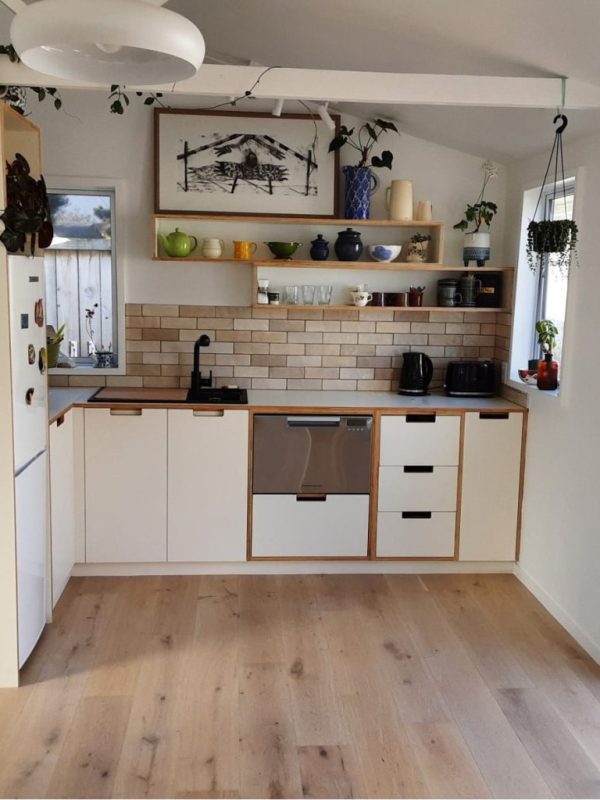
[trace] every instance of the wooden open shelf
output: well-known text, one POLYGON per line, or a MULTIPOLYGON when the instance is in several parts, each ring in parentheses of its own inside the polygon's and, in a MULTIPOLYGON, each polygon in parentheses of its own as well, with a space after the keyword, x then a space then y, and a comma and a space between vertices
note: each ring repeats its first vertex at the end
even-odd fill
POLYGON ((189 214, 181 212, 155 214, 154 219, 210 221, 245 222, 268 224, 328 225, 350 227, 366 227, 441 228, 445 224, 440 221, 432 221, 426 222, 414 220, 399 220, 377 219, 360 220, 333 218, 260 215, 194 214, 189 214))
POLYGON ((390 311, 427 312, 464 312, 471 313, 475 312, 490 313, 506 313, 510 312, 510 308, 469 307, 453 306, 455 307, 432 306, 376 306, 370 305, 359 307, 352 304, 311 305, 301 304, 292 304, 294 305, 279 303, 281 304, 252 304, 253 309, 279 308, 301 310, 315 309, 324 310, 346 310, 351 309, 359 311, 366 310, 380 312, 390 311))

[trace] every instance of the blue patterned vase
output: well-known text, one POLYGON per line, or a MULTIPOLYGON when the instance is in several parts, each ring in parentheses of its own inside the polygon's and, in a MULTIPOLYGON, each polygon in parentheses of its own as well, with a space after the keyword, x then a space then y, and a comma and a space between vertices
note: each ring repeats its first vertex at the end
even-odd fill
POLYGON ((369 167, 345 166, 342 168, 345 178, 345 198, 344 215, 346 219, 369 219, 370 213, 370 197, 374 188, 374 184, 372 172, 369 167))

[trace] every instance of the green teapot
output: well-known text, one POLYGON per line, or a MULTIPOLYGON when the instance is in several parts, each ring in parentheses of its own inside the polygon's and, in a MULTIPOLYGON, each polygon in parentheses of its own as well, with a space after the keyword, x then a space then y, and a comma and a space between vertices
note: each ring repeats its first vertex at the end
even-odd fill
POLYGON ((190 255, 198 247, 198 242, 195 236, 188 235, 177 228, 166 236, 160 233, 158 235, 159 242, 166 253, 169 257, 173 257, 182 258, 190 255))

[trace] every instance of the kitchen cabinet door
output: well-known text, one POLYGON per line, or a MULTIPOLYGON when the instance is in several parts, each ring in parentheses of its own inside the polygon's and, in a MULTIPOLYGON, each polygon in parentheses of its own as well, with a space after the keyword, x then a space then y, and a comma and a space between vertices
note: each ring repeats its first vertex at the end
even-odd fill
POLYGON ((76 516, 76 483, 75 476, 73 411, 70 411, 49 426, 50 493, 51 513, 52 594, 52 605, 55 606, 68 581, 75 562, 76 516))
POLYGON ((247 548, 248 448, 249 412, 241 410, 207 411, 180 410, 168 410, 168 560, 172 562, 207 561, 246 561, 247 548))
POLYGON ((465 417, 459 560, 514 561, 516 556, 516 538, 518 517, 523 413, 497 414, 468 412, 465 417))
POLYGON ((85 415, 86 561, 103 563, 134 562, 161 562, 166 560, 167 484, 167 411, 159 409, 86 409, 85 415))
POLYGON ((388 466, 420 465, 447 466, 455 466, 459 464, 460 415, 409 414, 407 415, 385 415, 381 417, 380 452, 380 464, 388 466))

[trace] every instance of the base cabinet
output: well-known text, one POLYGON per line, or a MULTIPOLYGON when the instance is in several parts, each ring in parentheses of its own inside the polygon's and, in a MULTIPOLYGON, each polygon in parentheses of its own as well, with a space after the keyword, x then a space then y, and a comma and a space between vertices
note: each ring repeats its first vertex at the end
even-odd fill
POLYGON ((77 409, 69 412, 50 425, 49 436, 50 489, 51 519, 52 607, 56 605, 68 581, 75 562, 76 520, 76 486, 74 413, 77 409))
POLYGON ((162 409, 118 410, 85 408, 86 536, 86 561, 103 563, 120 562, 159 562, 167 560, 167 411, 162 409))
POLYGON ((247 552, 248 442, 248 411, 195 411, 187 410, 168 410, 168 560, 172 562, 201 561, 245 561, 247 552))
POLYGON ((391 558, 397 557, 412 558, 453 558, 455 551, 455 538, 456 522, 455 513, 443 512, 379 512, 378 517, 377 548, 376 553, 378 557, 391 558))
POLYGON ((479 561, 514 561, 516 557, 516 540, 518 520, 523 414, 519 413, 498 414, 468 412, 465 416, 459 559, 479 561))
POLYGON ((295 495, 253 495, 252 558, 346 558, 351 557, 366 558, 368 546, 369 495, 328 495, 325 500, 307 502, 297 499, 295 495))

